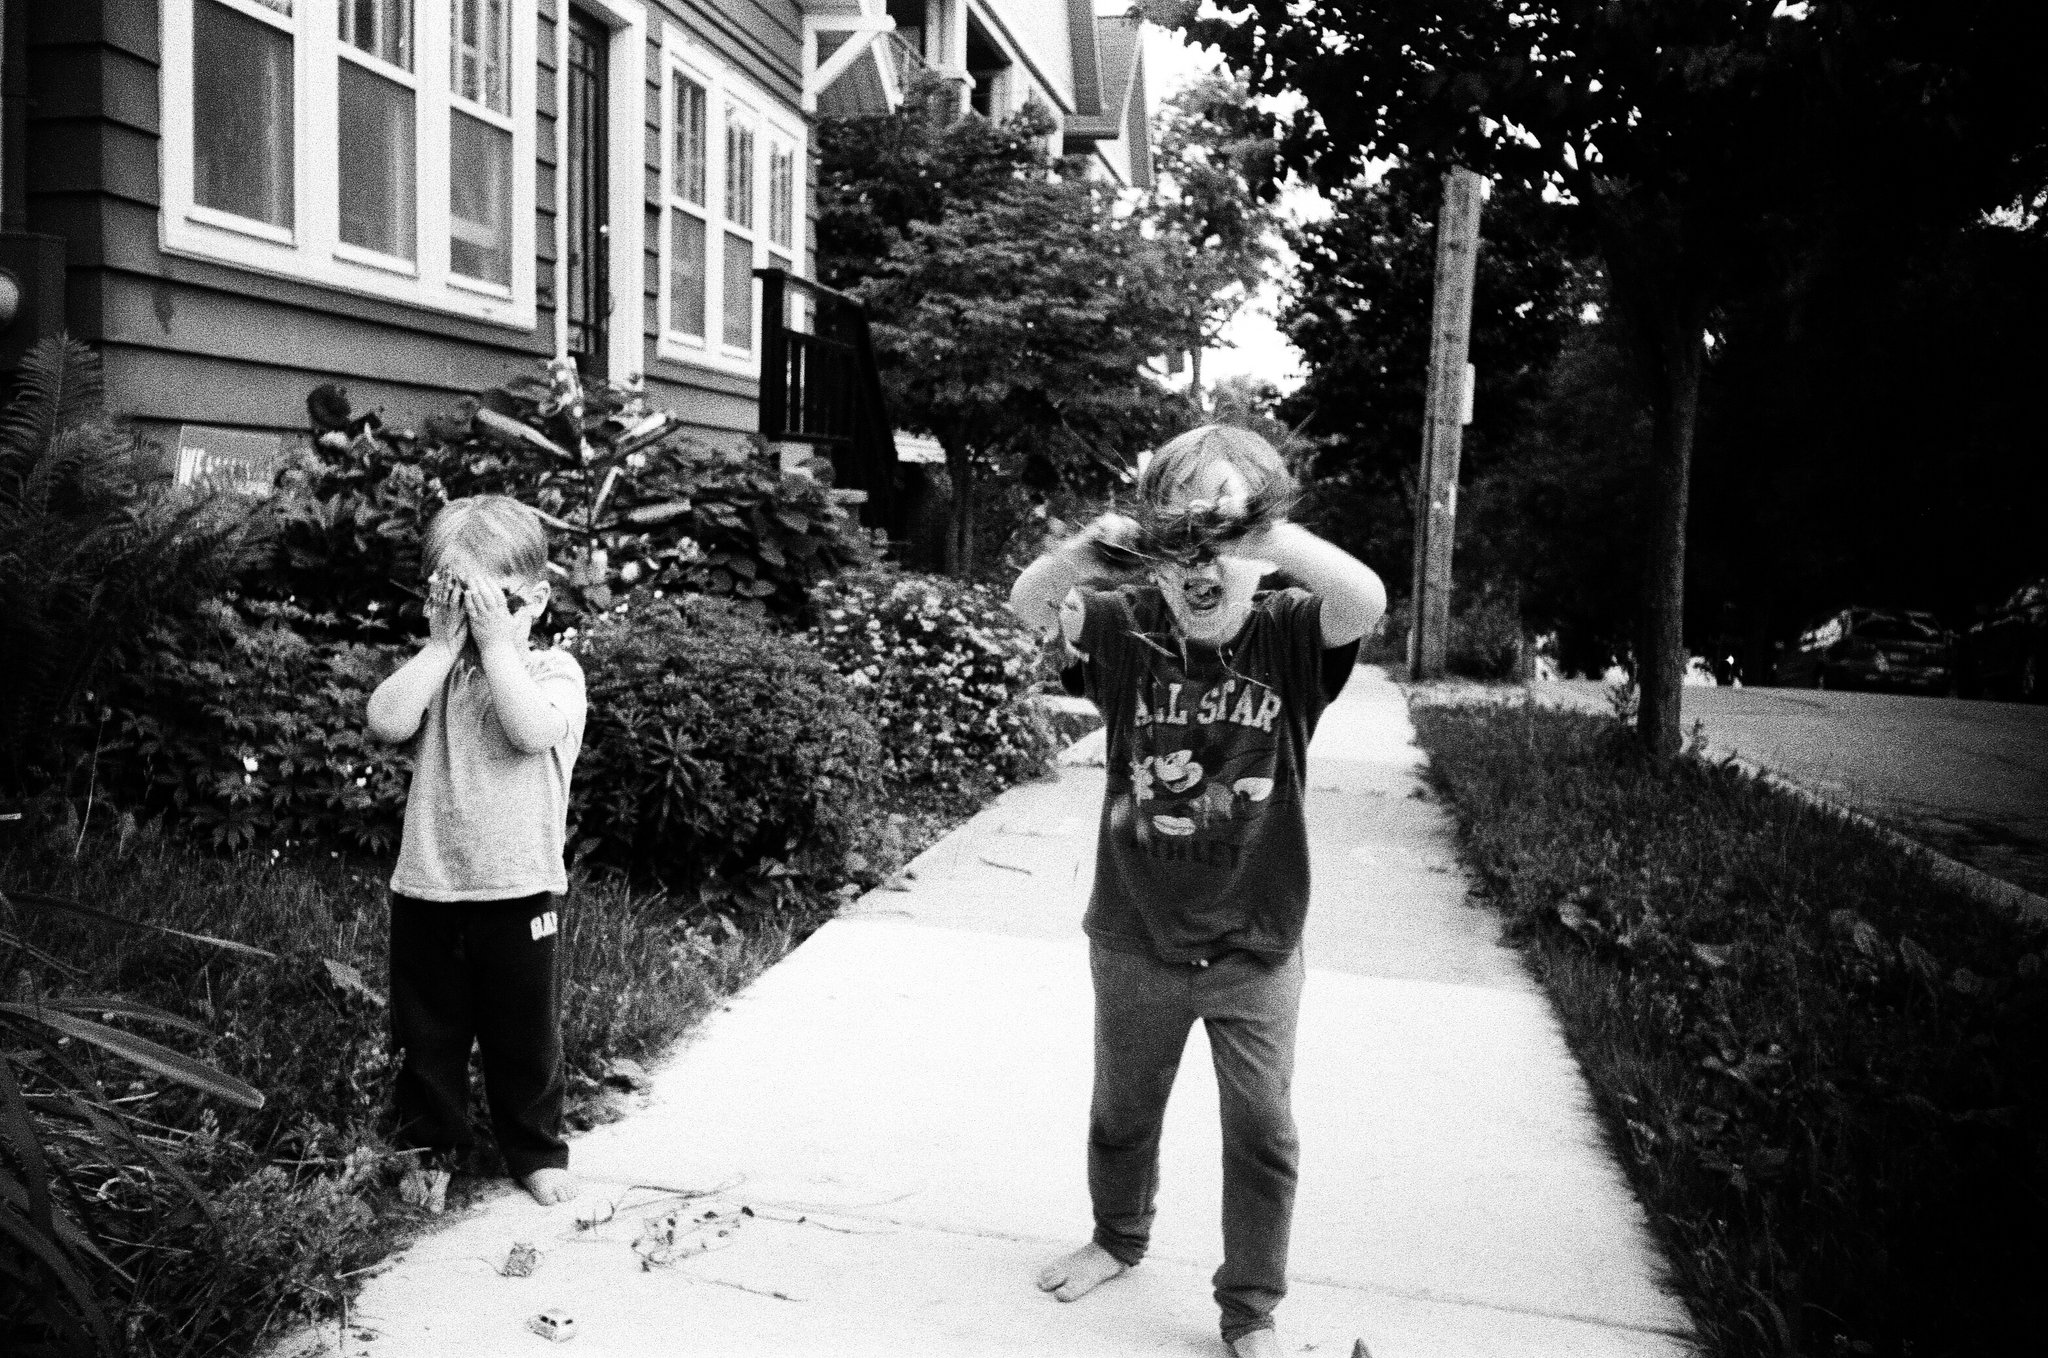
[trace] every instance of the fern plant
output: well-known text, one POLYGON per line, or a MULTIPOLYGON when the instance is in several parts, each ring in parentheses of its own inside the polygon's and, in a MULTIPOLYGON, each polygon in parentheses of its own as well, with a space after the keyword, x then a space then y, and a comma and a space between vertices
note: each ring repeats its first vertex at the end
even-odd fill
POLYGON ((271 531, 268 512, 251 513, 247 500, 230 492, 164 485, 134 437, 105 415, 100 359, 89 348, 69 337, 42 341, 25 356, 16 377, 16 395, 0 418, 0 656, 6 656, 7 682, 0 686, 0 797, 61 787, 70 766, 61 737, 95 675, 119 660, 160 620, 179 615, 225 587, 258 560, 271 531))

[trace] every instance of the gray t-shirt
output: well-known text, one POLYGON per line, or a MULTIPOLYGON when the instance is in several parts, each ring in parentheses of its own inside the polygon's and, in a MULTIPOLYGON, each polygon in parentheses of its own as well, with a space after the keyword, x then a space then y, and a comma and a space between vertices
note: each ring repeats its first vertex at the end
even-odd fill
POLYGON ((525 657, 528 673, 567 722, 565 738, 545 751, 529 754, 515 748, 495 715, 487 674, 467 650, 427 707, 411 749, 414 762, 398 862, 389 886, 396 894, 436 901, 495 900, 567 891, 564 847, 570 778, 585 727, 585 679, 575 657, 561 650, 530 650, 525 657))
POLYGON ((1237 950, 1283 959, 1299 944, 1309 897, 1309 859, 1303 796, 1306 752, 1317 721, 1351 669, 1357 645, 1324 651, 1320 599, 1298 588, 1260 594, 1241 633, 1223 645, 1187 641, 1176 632, 1164 597, 1150 585, 1083 593, 1084 617, 1079 648, 1086 656, 1084 686, 1105 720, 1107 777, 1093 890, 1083 925, 1092 938, 1112 949, 1149 952, 1168 962, 1190 962, 1237 950))

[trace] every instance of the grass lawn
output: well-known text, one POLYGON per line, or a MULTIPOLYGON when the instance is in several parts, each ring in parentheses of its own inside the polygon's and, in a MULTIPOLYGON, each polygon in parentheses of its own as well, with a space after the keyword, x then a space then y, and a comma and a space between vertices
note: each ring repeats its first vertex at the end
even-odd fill
POLYGON ((1613 718, 1517 705, 1417 706, 1413 714, 1432 783, 1459 821, 1464 856, 1555 1006, 1610 1136, 1673 1266, 1673 1280, 1712 1355, 1979 1355, 2041 1351, 2048 1311, 2048 966, 2044 930, 1972 902, 1863 831, 1724 768, 1689 757, 1661 767, 1641 757, 1613 718))
MULTIPOLYGON (((193 943, 29 913, 13 921, 39 955, 13 958, 12 997, 102 995, 141 1000, 203 1025, 205 1037, 155 1030, 147 1033, 257 1087, 267 1099, 259 1112, 222 1104, 66 1041, 74 1060, 89 1062, 165 1163, 128 1164, 88 1128, 51 1142, 50 1151, 86 1189, 89 1209, 132 1246, 112 1258, 134 1281, 102 1277, 103 1303, 118 1313, 136 1354, 244 1354, 303 1319, 331 1313, 356 1285, 351 1281, 423 1227, 428 1218, 398 1202, 395 1182, 404 1162, 386 1139, 392 1065, 386 1043, 387 864, 219 858, 145 835, 122 849, 95 834, 78 856, 47 841, 0 844, 0 885, 77 899, 120 916, 253 945, 278 955, 268 962, 193 943), (211 1196, 219 1228, 179 1207, 167 1177, 186 1173, 211 1196)), ((602 879, 576 882, 562 920, 570 1123, 581 1128, 619 1116, 626 1096, 606 1075, 615 1059, 651 1059, 781 956, 826 916, 768 918, 740 931, 685 923, 673 899, 602 879)), ((984 800, 951 796, 897 801, 899 814, 877 826, 864 858, 872 874, 890 874, 984 800)), ((451 1207, 503 1166, 482 1150, 457 1180, 451 1207)), ((0 1338, 18 1321, 13 1304, 0 1304, 0 1338)))

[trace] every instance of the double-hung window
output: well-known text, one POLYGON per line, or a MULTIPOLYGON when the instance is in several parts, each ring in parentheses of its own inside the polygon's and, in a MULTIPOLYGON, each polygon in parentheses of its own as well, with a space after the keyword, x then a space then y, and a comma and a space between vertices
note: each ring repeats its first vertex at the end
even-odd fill
POLYGON ((667 333, 701 344, 706 339, 710 272, 706 253, 710 239, 708 197, 710 95, 707 81, 685 70, 673 68, 669 71, 669 119, 670 137, 667 200, 667 333))
POLYGON ((336 94, 339 244, 409 265, 417 259, 417 104, 411 0, 341 0, 336 94))
POLYGON ((670 29, 664 42, 663 141, 664 226, 660 236, 661 328, 658 355, 748 375, 757 371, 759 340, 754 270, 765 266, 798 271, 804 256, 802 191, 805 148, 802 116, 771 101, 730 67, 670 29))
POLYGON ((726 348, 746 352, 752 349, 753 330, 752 303, 756 233, 755 222, 756 153, 758 140, 754 115, 736 103, 728 103, 725 110, 725 160, 723 292, 724 296, 722 338, 726 348))
POLYGON ((510 24, 509 0, 450 0, 450 238, 452 279, 510 289, 511 285, 514 131, 511 113, 510 24))
POLYGON ((164 0, 162 241, 166 251, 525 328, 534 325, 534 0, 164 0))

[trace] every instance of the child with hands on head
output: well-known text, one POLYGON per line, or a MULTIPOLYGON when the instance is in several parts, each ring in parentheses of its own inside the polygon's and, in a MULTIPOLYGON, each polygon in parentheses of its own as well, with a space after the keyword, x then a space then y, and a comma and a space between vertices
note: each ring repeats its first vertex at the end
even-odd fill
POLYGON ((480 1047, 493 1134, 512 1174, 543 1206, 571 1200, 577 1193, 562 1132, 564 1090, 557 949, 561 900, 567 890, 564 847, 570 779, 586 720, 583 672, 567 651, 532 649, 529 632, 549 601, 545 536, 532 510, 507 496, 481 496, 449 502, 430 522, 423 545, 430 636, 419 652, 376 690, 368 703, 368 732, 380 741, 410 745, 414 765, 398 862, 391 880, 391 1008, 394 1045, 403 1053, 396 1091, 398 1140, 422 1156, 401 1187, 408 1200, 438 1206, 453 1158, 470 1144, 468 1068, 472 1046, 480 1047))
POLYGON ((1384 587, 1370 568, 1286 518, 1296 488, 1279 455, 1263 438, 1241 429, 1207 425, 1171 440, 1142 471, 1134 516, 1107 514, 1026 568, 1012 588, 1011 609, 1056 640, 1068 686, 1091 697, 1105 719, 1108 773, 1093 889, 1085 918, 1095 999, 1094 1083, 1086 1160, 1095 1228, 1090 1242, 1044 1268, 1038 1286, 1070 1302, 1137 1265, 1149 1244, 1165 1107, 1188 1031, 1197 1018, 1206 1026, 1222 1104, 1224 1260, 1213 1281, 1223 1340, 1237 1358, 1279 1354, 1272 1313, 1283 1295, 1299 1152, 1289 1099, 1310 878, 1304 804, 1306 751, 1318 719, 1353 671, 1359 643, 1385 610, 1384 587), (1262 592, 1261 580, 1277 572, 1296 585, 1262 592))

